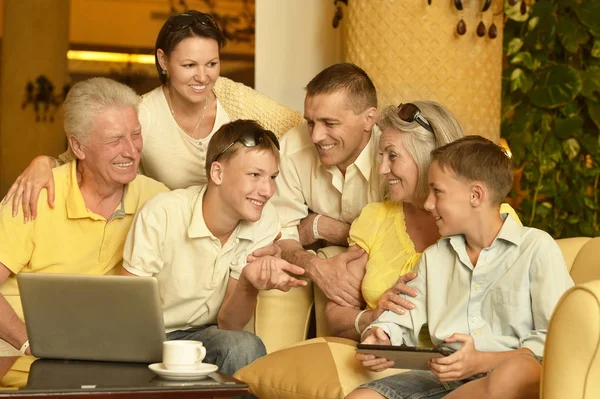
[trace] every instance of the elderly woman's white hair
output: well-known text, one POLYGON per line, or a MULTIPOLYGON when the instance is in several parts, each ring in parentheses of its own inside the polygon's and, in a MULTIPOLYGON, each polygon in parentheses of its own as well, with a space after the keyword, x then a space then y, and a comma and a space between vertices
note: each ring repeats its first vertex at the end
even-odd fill
POLYGON ((109 107, 125 108, 129 107, 133 107, 137 114, 139 105, 141 98, 130 87, 110 79, 100 77, 96 77, 75 84, 70 90, 64 102, 64 126, 67 137, 74 136, 80 143, 86 143, 89 132, 93 129, 93 122, 95 117, 109 107))
POLYGON ((403 145, 412 156, 417 165, 419 174, 416 188, 415 197, 418 201, 424 202, 429 192, 428 183, 428 171, 431 164, 431 151, 465 136, 461 126, 452 113, 445 107, 438 103, 430 101, 416 101, 412 103, 418 107, 422 115, 431 126, 434 132, 430 132, 417 122, 407 122, 401 119, 396 106, 388 106, 382 112, 378 125, 382 130, 390 128, 396 130, 403 145))

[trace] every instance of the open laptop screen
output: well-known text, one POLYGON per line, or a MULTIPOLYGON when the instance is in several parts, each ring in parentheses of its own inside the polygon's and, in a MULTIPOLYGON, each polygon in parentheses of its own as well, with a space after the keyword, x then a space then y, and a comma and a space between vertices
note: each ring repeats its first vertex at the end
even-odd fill
POLYGON ((134 277, 62 274, 20 273, 17 278, 31 350, 34 356, 44 358, 152 363, 162 361, 162 343, 166 338, 157 279, 150 277, 134 277))

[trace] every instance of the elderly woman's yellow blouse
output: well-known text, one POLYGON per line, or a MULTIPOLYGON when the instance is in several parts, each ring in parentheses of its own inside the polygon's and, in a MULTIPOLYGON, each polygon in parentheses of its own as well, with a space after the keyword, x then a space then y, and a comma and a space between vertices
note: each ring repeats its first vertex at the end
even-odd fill
POLYGON ((364 207, 360 215, 353 223, 350 230, 349 239, 350 245, 358 245, 369 254, 366 266, 366 271, 362 283, 362 293, 368 309, 375 309, 379 299, 383 292, 395 285, 400 276, 411 271, 420 259, 421 253, 416 252, 414 245, 407 232, 402 202, 387 201, 383 202, 371 203, 364 207))
MULTIPOLYGON (((360 215, 353 223, 350 230, 349 239, 349 245, 358 245, 366 251, 368 255, 365 274, 362 283, 362 293, 368 309, 375 309, 381 295, 388 289, 394 286, 401 276, 411 271, 420 259, 421 253, 416 252, 413 242, 407 232, 402 202, 387 201, 383 202, 371 203, 364 207, 360 215)), ((509 213, 516 221, 521 223, 513 208, 506 204, 501 204, 499 213, 509 213)))

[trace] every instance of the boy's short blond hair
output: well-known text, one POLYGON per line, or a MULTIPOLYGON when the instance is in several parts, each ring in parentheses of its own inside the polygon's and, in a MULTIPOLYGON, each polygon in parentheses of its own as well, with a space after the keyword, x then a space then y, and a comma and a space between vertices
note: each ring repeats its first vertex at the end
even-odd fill
POLYGON ((490 197, 493 205, 500 205, 511 189, 514 177, 512 163, 505 150, 491 141, 481 136, 467 136, 431 151, 432 162, 437 161, 439 166, 443 169, 448 169, 455 173, 459 179, 482 182, 493 193, 490 197))
POLYGON ((205 167, 209 182, 212 163, 218 160, 221 162, 227 162, 239 152, 246 148, 255 151, 263 151, 272 154, 279 164, 280 157, 279 152, 279 144, 278 140, 273 132, 264 128, 257 122, 253 120, 245 120, 242 119, 227 123, 220 127, 210 140, 207 151, 206 165, 205 167), (249 135, 257 139, 255 145, 246 147, 239 139, 245 135, 249 135))

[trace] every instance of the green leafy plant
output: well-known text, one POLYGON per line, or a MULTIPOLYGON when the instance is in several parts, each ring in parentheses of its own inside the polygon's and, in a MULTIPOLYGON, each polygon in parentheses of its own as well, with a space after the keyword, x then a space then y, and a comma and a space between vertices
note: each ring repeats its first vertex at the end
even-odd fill
POLYGON ((600 235, 599 206, 600 152, 600 0, 539 0, 528 6, 528 12, 522 16, 518 6, 505 5, 507 20, 504 31, 505 68, 503 73, 501 133, 511 147, 516 172, 515 186, 510 196, 524 224, 543 229, 555 237, 592 236, 600 235))

